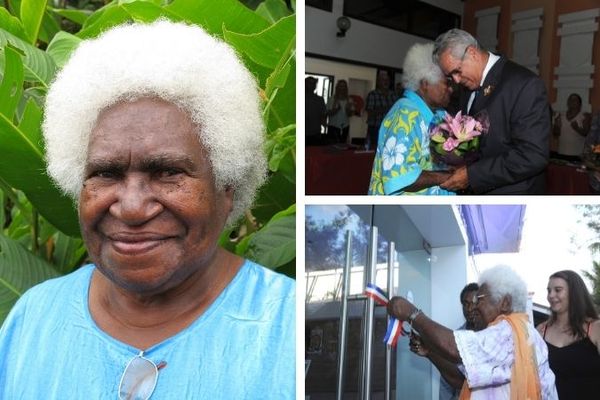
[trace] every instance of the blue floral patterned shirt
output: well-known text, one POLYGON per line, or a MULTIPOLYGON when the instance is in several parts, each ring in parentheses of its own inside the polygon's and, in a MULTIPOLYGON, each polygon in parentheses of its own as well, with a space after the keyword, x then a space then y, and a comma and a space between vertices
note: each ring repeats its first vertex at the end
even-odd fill
POLYGON ((411 90, 405 90, 404 97, 397 101, 384 118, 379 130, 378 147, 374 161, 369 190, 369 195, 395 195, 408 194, 431 195, 453 195, 454 193, 445 190, 437 186, 427 188, 417 192, 405 192, 404 188, 414 183, 423 170, 434 170, 429 151, 429 126, 434 117, 434 113, 417 93, 411 90))

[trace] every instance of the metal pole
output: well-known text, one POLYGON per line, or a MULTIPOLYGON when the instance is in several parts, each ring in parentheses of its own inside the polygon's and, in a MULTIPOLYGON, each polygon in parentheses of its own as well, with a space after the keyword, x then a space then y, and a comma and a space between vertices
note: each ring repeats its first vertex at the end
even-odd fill
MULTIPOLYGON (((385 359, 386 367, 385 374, 385 383, 384 400, 391 400, 392 372, 392 350, 391 346, 386 346, 386 352, 385 359)), ((395 256, 395 243, 390 241, 388 251, 388 271, 387 278, 388 297, 391 299, 393 296, 393 288, 395 256)), ((388 325, 390 318, 388 315, 388 325)))
POLYGON ((352 238, 351 231, 346 231, 346 259, 345 266, 343 270, 341 304, 341 313, 339 322, 338 345, 337 381, 336 394, 336 400, 342 400, 344 385, 344 378, 346 355, 347 323, 349 285, 350 279, 350 274, 352 263, 352 238))
MULTIPOLYGON (((364 378, 363 391, 363 400, 370 400, 371 396, 371 369, 372 347, 374 320, 374 300, 369 297, 366 303, 364 334, 365 341, 363 363, 364 378)), ((377 249, 378 229, 376 226, 372 226, 371 235, 371 253, 370 262, 367 267, 367 282, 373 283, 375 279, 375 271, 377 263, 377 249)))

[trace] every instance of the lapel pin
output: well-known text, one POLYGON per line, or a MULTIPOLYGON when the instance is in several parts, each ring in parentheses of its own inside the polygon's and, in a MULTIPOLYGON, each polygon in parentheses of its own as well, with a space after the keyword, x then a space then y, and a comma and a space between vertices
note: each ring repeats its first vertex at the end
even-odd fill
POLYGON ((494 86, 493 85, 489 85, 485 87, 483 91, 484 96, 486 96, 486 97, 490 95, 494 88, 494 86))

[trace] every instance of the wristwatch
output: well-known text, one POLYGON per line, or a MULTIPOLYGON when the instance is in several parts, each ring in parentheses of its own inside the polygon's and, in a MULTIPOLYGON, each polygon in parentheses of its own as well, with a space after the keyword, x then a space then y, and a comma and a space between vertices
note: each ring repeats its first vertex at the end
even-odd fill
POLYGON ((412 326, 414 321, 418 315, 422 313, 423 312, 419 309, 415 309, 409 316, 407 321, 408 321, 411 326, 412 326))

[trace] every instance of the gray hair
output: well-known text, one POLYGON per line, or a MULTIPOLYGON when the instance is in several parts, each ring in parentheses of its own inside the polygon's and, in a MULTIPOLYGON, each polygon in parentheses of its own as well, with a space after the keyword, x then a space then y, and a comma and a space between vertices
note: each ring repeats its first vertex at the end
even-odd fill
POLYGON ((436 64, 439 64, 439 59, 441 55, 448 50, 453 58, 460 59, 466 51, 467 47, 471 46, 480 49, 482 48, 478 41, 469 33, 460 29, 452 29, 436 37, 434 44, 433 55, 433 59, 436 64))
POLYGON ((505 295, 510 295, 512 299, 512 306, 513 312, 524 313, 526 309, 528 292, 526 283, 512 268, 506 265, 498 265, 484 271, 479 278, 479 283, 480 287, 484 284, 488 286, 492 300, 497 304, 505 295))
POLYGON ((425 80, 433 85, 445 76, 439 66, 432 62, 432 58, 433 44, 417 44, 412 45, 406 55, 403 65, 402 83, 404 87, 415 91, 419 89, 421 81, 425 80))
POLYGON ((126 24, 110 29, 95 39, 83 41, 51 84, 46 100, 43 127, 48 172, 61 190, 78 201, 83 182, 90 134, 101 111, 119 102, 136 100, 142 97, 158 97, 177 106, 186 112, 197 127, 198 138, 207 151, 212 168, 216 187, 220 190, 228 187, 234 190, 233 209, 227 221, 229 226, 236 221, 252 203, 256 192, 266 179, 266 158, 264 152, 264 125, 261 114, 259 92, 256 80, 245 67, 231 47, 198 27, 162 19, 150 24, 126 24))

